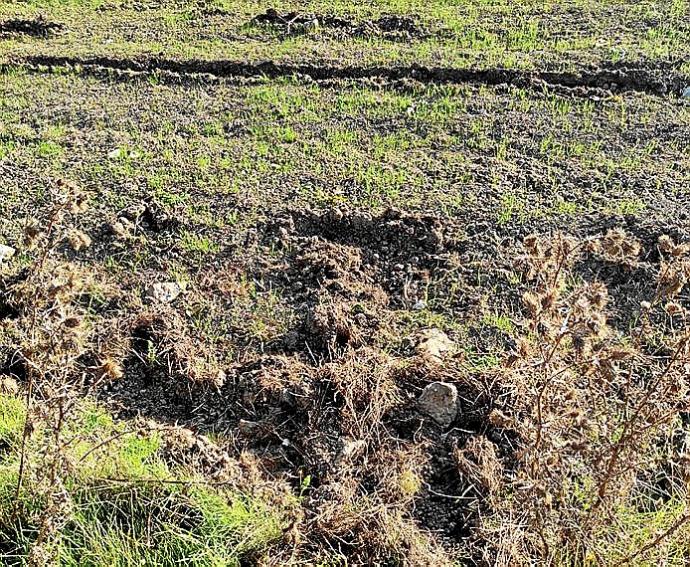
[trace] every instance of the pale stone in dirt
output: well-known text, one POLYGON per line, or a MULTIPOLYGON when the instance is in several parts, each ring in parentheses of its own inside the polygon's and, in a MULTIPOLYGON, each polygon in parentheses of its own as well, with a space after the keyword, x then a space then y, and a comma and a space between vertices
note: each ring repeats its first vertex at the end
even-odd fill
POLYGON ((6 245, 0 244, 0 264, 12 258, 16 254, 16 249, 6 245))
POLYGON ((156 283, 149 287, 146 296, 156 302, 165 303, 170 303, 176 300, 183 290, 181 286, 175 282, 166 282, 164 283, 156 283))
POLYGON ((436 361, 441 361, 447 356, 453 353, 455 349, 455 344, 444 332, 437 328, 425 329, 420 333, 416 342, 416 353, 424 357, 436 361))
POLYGON ((6 394, 13 395, 19 393, 19 386, 17 382, 13 379, 9 377, 0 378, 0 394, 6 394))
POLYGON ((441 382, 435 382, 426 386, 419 398, 417 402, 418 408, 421 412, 427 415, 440 425, 445 428, 449 427, 457 417, 458 407, 458 394, 456 386, 452 384, 441 382))

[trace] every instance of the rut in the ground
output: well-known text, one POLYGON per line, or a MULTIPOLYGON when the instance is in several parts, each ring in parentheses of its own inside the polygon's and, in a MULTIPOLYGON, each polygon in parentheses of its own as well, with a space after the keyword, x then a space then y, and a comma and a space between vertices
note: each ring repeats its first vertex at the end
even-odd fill
POLYGON ((306 77, 314 81, 377 79, 391 82, 409 80, 430 84, 455 84, 472 83, 490 85, 510 85, 526 88, 549 88, 577 90, 599 90, 617 92, 638 92, 660 96, 674 95, 679 96, 689 80, 673 67, 618 66, 594 67, 577 72, 528 71, 508 69, 462 69, 449 67, 401 66, 353 66, 341 67, 306 64, 250 63, 222 60, 211 61, 191 60, 182 61, 158 58, 144 58, 140 59, 97 57, 87 58, 48 56, 42 55, 22 58, 12 62, 31 71, 41 72, 43 67, 49 68, 71 66, 79 67, 82 73, 97 76, 109 73, 126 72, 129 76, 148 73, 171 74, 167 79, 171 82, 183 82, 188 79, 198 80, 204 78, 253 78, 306 77))

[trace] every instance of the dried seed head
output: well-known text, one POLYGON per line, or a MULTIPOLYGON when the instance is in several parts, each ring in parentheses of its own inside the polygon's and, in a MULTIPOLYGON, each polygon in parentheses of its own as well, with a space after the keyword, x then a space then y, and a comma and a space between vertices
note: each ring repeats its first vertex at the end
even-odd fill
POLYGON ((661 251, 666 253, 670 253, 672 249, 676 246, 673 241, 669 235, 661 235, 658 239, 658 245, 661 251))
POLYGON ((80 194, 76 194, 70 206, 70 209, 73 214, 80 214, 86 212, 88 209, 88 202, 86 198, 80 194))
POLYGON ((524 238, 523 243, 525 247, 531 255, 536 255, 539 250, 539 240, 537 234, 530 234, 524 238))
POLYGON ((532 292, 526 292, 523 296, 523 301, 528 311, 530 316, 534 318, 539 313, 541 301, 538 295, 532 292))
POLYGON ((33 247, 41 234, 41 229, 38 222, 34 219, 30 219, 27 223, 24 229, 24 242, 26 246, 30 248, 33 247))
POLYGON ((685 311, 683 307, 679 303, 675 302, 668 302, 664 308, 667 314, 671 316, 682 315, 685 311))
POLYGON ((101 368, 104 376, 111 380, 118 380, 123 377, 124 373, 120 365, 111 358, 108 358, 102 363, 101 368))

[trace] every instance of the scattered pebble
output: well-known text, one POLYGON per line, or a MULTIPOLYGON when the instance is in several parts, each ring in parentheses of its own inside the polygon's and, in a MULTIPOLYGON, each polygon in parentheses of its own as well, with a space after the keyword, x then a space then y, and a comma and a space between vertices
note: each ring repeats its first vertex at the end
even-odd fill
POLYGON ((689 99, 690 99, 690 86, 688 86, 683 90, 682 94, 682 98, 689 99))
POLYGON ((427 305, 425 301, 423 300, 418 300, 413 306, 413 310, 420 311, 426 309, 427 305))
POLYGON ((456 386, 452 384, 441 382, 433 382, 425 387, 417 402, 418 408, 421 412, 427 415, 442 427, 446 428, 450 426, 457 417, 458 409, 458 394, 456 386))
POLYGON ((12 258, 16 253, 16 249, 6 245, 0 244, 0 264, 12 258))
POLYGON ((453 353, 455 349, 455 344, 444 332, 437 328, 424 329, 418 336, 416 343, 416 351, 419 355, 432 361, 439 362, 448 355, 453 353))
POLYGON ((148 298, 160 303, 171 303, 177 299, 184 289, 176 282, 165 282, 163 283, 156 283, 149 287, 146 293, 148 298))

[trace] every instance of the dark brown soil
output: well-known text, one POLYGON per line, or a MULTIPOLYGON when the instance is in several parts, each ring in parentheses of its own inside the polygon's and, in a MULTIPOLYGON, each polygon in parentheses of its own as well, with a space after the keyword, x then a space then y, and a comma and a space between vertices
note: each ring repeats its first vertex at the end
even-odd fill
POLYGON ((424 84, 462 84, 509 85, 526 88, 549 89, 581 96, 604 95, 617 92, 639 92, 653 95, 680 97, 689 80, 674 67, 643 65, 621 65, 587 68, 577 72, 526 71, 509 69, 469 69, 435 68, 421 66, 371 67, 336 67, 284 64, 269 62, 255 64, 230 61, 219 61, 147 59, 81 58, 46 56, 30 56, 14 62, 28 67, 79 67, 84 74, 112 78, 108 71, 129 73, 131 78, 140 73, 170 73, 166 80, 174 84, 184 83, 186 79, 202 80, 206 78, 304 77, 317 81, 378 79, 394 83, 412 81, 424 84))
POLYGON ((47 21, 42 19, 30 20, 14 19, 16 20, 8 20, 0 23, 0 35, 7 34, 13 34, 24 35, 39 38, 47 38, 56 33, 64 30, 64 26, 61 24, 47 21))
POLYGON ((414 18, 408 16, 392 15, 385 15, 375 20, 368 20, 361 22, 357 22, 349 18, 331 15, 311 14, 306 14, 295 12, 281 13, 270 7, 266 12, 255 17, 252 23, 271 27, 287 35, 294 35, 324 28, 337 31, 340 35, 359 36, 363 37, 370 36, 396 41, 401 41, 426 37, 428 34, 414 18))

